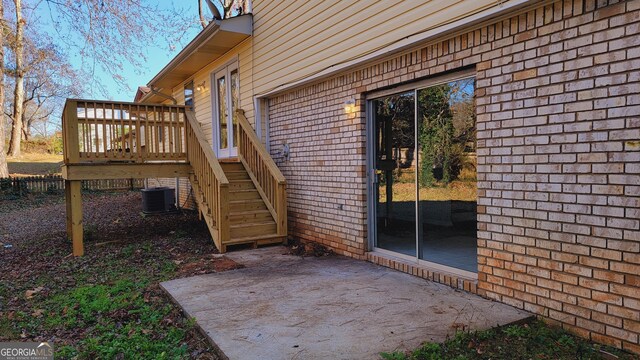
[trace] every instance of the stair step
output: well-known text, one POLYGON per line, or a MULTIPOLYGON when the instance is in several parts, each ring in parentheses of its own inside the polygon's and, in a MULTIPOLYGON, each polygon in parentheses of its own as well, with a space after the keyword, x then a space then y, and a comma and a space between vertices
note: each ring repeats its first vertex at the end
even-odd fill
POLYGON ((287 238, 281 235, 273 234, 267 234, 269 235, 254 236, 235 238, 231 238, 228 244, 231 245, 238 244, 242 243, 255 242, 259 245, 270 244, 282 242, 287 238))
MULTIPOLYGON (((261 245, 286 242, 286 235, 277 234, 278 226, 267 206, 263 201, 258 190, 251 179, 251 175, 246 171, 242 163, 235 159, 227 159, 227 161, 221 161, 221 166, 229 182, 229 214, 228 219, 229 231, 229 238, 222 243, 219 239, 213 239, 221 252, 225 252, 228 245, 250 244, 254 247, 261 245)), ((194 194, 204 218, 212 234, 218 233, 219 229, 210 213, 217 209, 210 209, 201 192, 204 187, 209 185, 198 182, 193 173, 190 177, 193 183, 194 194)))
POLYGON ((235 180, 245 180, 250 179, 249 174, 245 171, 225 171, 225 174, 228 180, 232 181, 235 180))
POLYGON ((249 190, 231 190, 230 193, 230 197, 235 200, 244 200, 261 199, 259 192, 255 189, 251 189, 249 190))
POLYGON ((239 212, 247 211, 264 210, 268 209, 261 198, 260 199, 238 200, 230 200, 230 212, 234 213, 239 212))
POLYGON ((264 236, 275 234, 277 229, 276 223, 273 220, 265 222, 250 223, 244 224, 231 224, 230 229, 230 235, 232 239, 237 238, 245 237, 264 236))
POLYGON ((229 184, 229 188, 231 191, 238 190, 245 190, 256 189, 252 181, 250 180, 244 179, 240 180, 234 179, 235 180, 230 180, 229 184))
POLYGON ((260 222, 273 221, 273 217, 268 210, 257 210, 255 211, 246 211, 242 212, 230 213, 229 220, 232 225, 236 224, 251 223, 256 223, 260 222))
POLYGON ((242 163, 234 162, 230 162, 228 163, 222 163, 220 164, 223 169, 225 172, 226 173, 228 171, 245 171, 244 167, 242 163))

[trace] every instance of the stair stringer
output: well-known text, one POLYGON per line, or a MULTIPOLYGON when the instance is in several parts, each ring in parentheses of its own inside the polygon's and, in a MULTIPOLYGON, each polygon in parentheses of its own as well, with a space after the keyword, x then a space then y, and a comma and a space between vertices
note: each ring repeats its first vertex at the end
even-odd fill
POLYGON ((211 215, 208 204, 205 203, 204 197, 200 189, 199 184, 195 176, 195 174, 191 174, 189 178, 192 189, 192 192, 197 205, 199 214, 203 217, 208 228, 211 236, 217 249, 222 253, 223 252, 223 245, 220 240, 219 231, 217 225, 215 221, 211 215))

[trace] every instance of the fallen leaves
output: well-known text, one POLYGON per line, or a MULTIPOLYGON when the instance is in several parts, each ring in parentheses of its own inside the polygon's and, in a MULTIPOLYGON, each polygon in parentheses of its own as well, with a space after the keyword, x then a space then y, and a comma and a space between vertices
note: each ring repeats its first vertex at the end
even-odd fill
MULTIPOLYGON (((166 280, 168 275, 174 278, 234 269, 241 266, 216 252, 205 224, 199 220, 195 212, 165 216, 141 216, 138 212, 142 204, 139 192, 111 194, 89 193, 83 196, 85 230, 92 231, 92 241, 85 241, 85 256, 80 258, 69 256, 71 245, 65 234, 65 205, 61 198, 43 205, 34 203, 30 209, 26 204, 2 216, 2 233, 11 233, 1 240, 15 244, 12 249, 0 249, 0 320, 7 319, 13 328, 12 335, 0 335, 0 341, 19 338, 28 341, 44 341, 55 337, 57 344, 66 344, 75 348, 87 338, 93 336, 94 328, 69 325, 66 320, 51 327, 44 325, 52 318, 72 319, 76 317, 77 305, 53 307, 56 296, 84 286, 101 285, 113 286, 114 275, 126 269, 153 279, 166 280)), ((199 359, 215 359, 207 342, 196 330, 188 329, 184 341, 188 346, 188 351, 197 354, 199 359)), ((140 289, 139 297, 150 307, 172 306, 156 282, 140 289)), ((112 311, 94 315, 120 325, 130 323, 137 313, 126 310, 112 311)), ((165 329, 183 326, 185 319, 177 307, 162 322, 165 329)), ((141 325, 136 328, 138 333, 160 341, 166 335, 160 331, 141 325)))
POLYGON ((319 243, 313 242, 302 243, 297 239, 289 239, 288 246, 289 254, 299 256, 306 257, 320 257, 332 255, 333 251, 319 243))
POLYGON ((30 299, 34 297, 37 294, 44 290, 44 287, 36 287, 38 288, 33 288, 35 289, 25 291, 25 297, 26 299, 30 299))

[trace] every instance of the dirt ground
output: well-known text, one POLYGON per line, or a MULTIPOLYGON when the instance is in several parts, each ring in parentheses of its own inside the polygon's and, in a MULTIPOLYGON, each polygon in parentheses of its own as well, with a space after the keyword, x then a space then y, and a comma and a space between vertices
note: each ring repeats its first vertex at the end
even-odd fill
MULTIPOLYGON (((0 197, 0 341, 18 340, 31 341, 53 340, 56 345, 56 358, 104 358, 113 355, 109 352, 127 341, 140 352, 139 344, 166 341, 167 349, 181 346, 180 358, 215 359, 215 355, 205 339, 170 301, 157 285, 160 281, 234 269, 242 266, 217 253, 207 229, 194 212, 183 212, 175 214, 146 216, 141 213, 141 196, 139 192, 122 192, 118 193, 83 193, 83 216, 85 235, 85 256, 80 258, 71 257, 71 243, 66 239, 64 199, 62 195, 41 195, 22 198, 0 197), (106 292, 106 299, 121 299, 129 308, 112 308, 108 302, 96 305, 95 296, 86 301, 90 306, 83 308, 86 297, 72 305, 64 303, 75 296, 81 296, 97 289, 106 292), (131 285, 126 292, 108 293, 125 279, 131 285), (91 337, 108 342, 114 337, 111 348, 101 348, 91 342, 91 337), (68 319, 70 311, 77 311, 79 319, 85 316, 84 320, 77 323, 68 319), (149 319, 137 314, 147 312, 154 318, 150 325, 144 325, 149 319), (142 298, 137 308, 132 304, 142 298)), ((116 358, 127 357, 130 348, 124 347, 114 354, 116 358)), ((167 354, 159 349, 146 348, 147 355, 167 354)))

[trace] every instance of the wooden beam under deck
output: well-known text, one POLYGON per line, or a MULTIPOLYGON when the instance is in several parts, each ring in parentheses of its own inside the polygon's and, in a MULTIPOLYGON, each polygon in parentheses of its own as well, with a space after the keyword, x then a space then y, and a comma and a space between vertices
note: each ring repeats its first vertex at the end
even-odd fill
POLYGON ((187 163, 156 163, 134 164, 120 164, 108 163, 104 164, 94 163, 88 163, 86 164, 67 164, 62 166, 62 175, 65 180, 79 180, 110 179, 133 178, 165 178, 188 177, 191 170, 191 165, 187 163))

